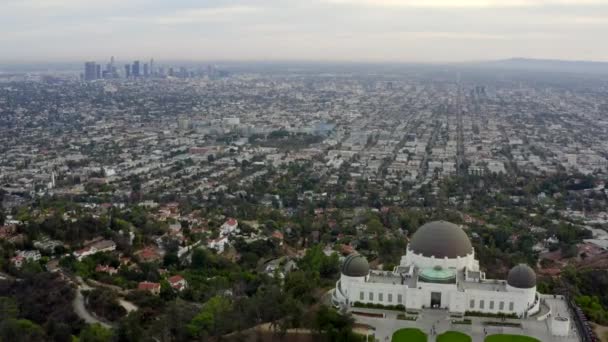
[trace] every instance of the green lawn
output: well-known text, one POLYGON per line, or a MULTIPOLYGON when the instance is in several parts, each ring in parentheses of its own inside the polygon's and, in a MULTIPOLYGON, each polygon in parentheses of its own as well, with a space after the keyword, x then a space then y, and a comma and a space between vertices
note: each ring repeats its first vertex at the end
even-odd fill
POLYGON ((520 335, 496 334, 498 335, 491 335, 487 337, 486 336, 485 342, 540 342, 540 341, 534 338, 526 336, 520 335))
POLYGON ((401 329, 395 332, 392 337, 392 342, 427 342, 427 335, 418 329, 412 328, 404 328, 406 329, 401 329))
POLYGON ((470 342, 473 340, 467 335, 459 332, 453 331, 449 331, 444 333, 437 336, 437 342, 470 342))

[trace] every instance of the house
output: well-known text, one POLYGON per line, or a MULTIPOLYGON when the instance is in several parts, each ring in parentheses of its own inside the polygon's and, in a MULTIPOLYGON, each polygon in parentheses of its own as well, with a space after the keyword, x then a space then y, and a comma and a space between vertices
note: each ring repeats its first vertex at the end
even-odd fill
POLYGON ((22 256, 20 255, 18 255, 11 258, 11 263, 18 269, 20 269, 22 266, 26 259, 22 256))
POLYGON ((114 251, 116 249, 116 245, 114 241, 110 240, 100 240, 89 245, 81 249, 74 252, 73 255, 80 261, 86 257, 97 253, 114 251))
POLYGON ((35 248, 48 252, 52 252, 56 249, 55 248, 63 245, 62 241, 56 240, 51 240, 51 239, 47 237, 43 237, 43 238, 33 241, 33 244, 35 248))
POLYGON ((180 275, 177 275, 170 277, 167 279, 169 283, 172 288, 178 291, 181 291, 187 288, 187 281, 180 275))
POLYGON ((226 236, 236 232, 236 233, 240 232, 238 230, 238 222, 237 220, 233 218, 229 218, 220 228, 220 234, 224 236, 226 236))
POLYGON ((138 285, 138 290, 142 291, 146 291, 151 293, 154 295, 159 295, 161 286, 160 283, 156 283, 150 282, 144 281, 146 282, 140 282, 138 285))
POLYGON ((52 273, 60 271, 59 259, 54 259, 47 262, 46 266, 45 266, 47 271, 52 273))
POLYGON ((151 247, 147 247, 134 253, 134 255, 138 257, 138 259, 142 262, 153 262, 158 261, 162 259, 162 255, 159 253, 157 249, 151 247))
POLYGON ((98 272, 103 273, 107 273, 110 275, 112 275, 118 273, 118 271, 116 268, 106 265, 97 265, 95 271, 98 272))
POLYGON ((279 246, 281 246, 283 245, 284 235, 279 231, 274 231, 271 236, 274 239, 279 242, 279 246))
POLYGON ((207 247, 211 249, 211 248, 215 249, 219 252, 217 253, 222 253, 224 250, 226 245, 228 245, 228 237, 226 236, 221 236, 216 239, 209 240, 207 244, 207 247))
POLYGON ((11 237, 16 233, 17 229, 17 225, 12 224, 14 225, 10 225, 2 226, 0 228, 0 239, 7 239, 11 237))
POLYGON ((16 256, 12 258, 11 259, 11 263, 17 268, 21 268, 24 262, 27 261, 36 261, 40 260, 41 256, 40 252, 36 250, 28 250, 26 251, 18 251, 16 256))
POLYGON ((182 227, 181 223, 178 222, 176 223, 169 224, 169 231, 171 235, 175 235, 176 234, 181 233, 182 229, 182 227))

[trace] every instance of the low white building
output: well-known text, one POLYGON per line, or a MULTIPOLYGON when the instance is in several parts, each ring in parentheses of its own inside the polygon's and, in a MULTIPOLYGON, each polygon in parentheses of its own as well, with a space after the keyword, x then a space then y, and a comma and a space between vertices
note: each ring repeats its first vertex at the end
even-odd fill
POLYGON ((220 228, 220 235, 225 236, 227 236, 233 233, 238 233, 239 231, 238 226, 238 222, 237 220, 233 218, 229 218, 220 228))
POLYGON ((114 241, 110 240, 101 240, 74 252, 73 254, 80 262, 86 257, 97 253, 114 251, 116 249, 116 245, 114 241))
POLYGON ((18 251, 16 256, 12 258, 11 257, 11 261, 16 268, 20 268, 22 267, 24 262, 29 261, 36 261, 40 260, 41 256, 40 252, 37 250, 25 250, 21 251, 18 251))
POLYGON ((217 238, 209 240, 207 243, 207 247, 209 248, 216 249, 218 253, 222 253, 226 249, 225 248, 229 243, 228 236, 221 236, 217 238))

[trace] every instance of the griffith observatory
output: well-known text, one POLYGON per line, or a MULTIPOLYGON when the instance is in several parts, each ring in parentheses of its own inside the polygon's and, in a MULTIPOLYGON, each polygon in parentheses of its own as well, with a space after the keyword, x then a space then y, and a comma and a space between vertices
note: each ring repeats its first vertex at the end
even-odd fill
POLYGON ((434 221, 421 226, 413 235, 407 247, 406 254, 401 257, 400 264, 391 271, 382 271, 370 270, 368 262, 362 255, 350 254, 343 262, 340 277, 332 294, 333 305, 349 309, 355 302, 388 305, 402 305, 409 309, 437 308, 456 313, 471 311, 496 314, 514 314, 523 318, 536 314, 540 309, 540 300, 536 290, 536 274, 528 265, 520 264, 511 269, 506 280, 486 279, 485 273, 480 270, 471 242, 465 232, 455 224, 443 221, 434 221))

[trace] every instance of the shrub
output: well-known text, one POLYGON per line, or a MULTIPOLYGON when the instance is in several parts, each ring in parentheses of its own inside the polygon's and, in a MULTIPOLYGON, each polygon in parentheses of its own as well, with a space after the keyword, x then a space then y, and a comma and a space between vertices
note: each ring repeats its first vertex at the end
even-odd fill
POLYGON ((404 314, 398 314, 397 317, 397 319, 401 320, 416 321, 418 317, 416 316, 407 316, 404 314))
POLYGON ((492 313, 488 313, 476 311, 466 311, 465 316, 487 317, 498 318, 518 318, 518 316, 514 313, 498 313, 496 314, 492 313))
POLYGON ((404 305, 400 304, 394 305, 385 305, 377 303, 364 303, 357 301, 352 304, 353 307, 362 308, 382 309, 387 310, 404 311, 405 309, 404 305))

